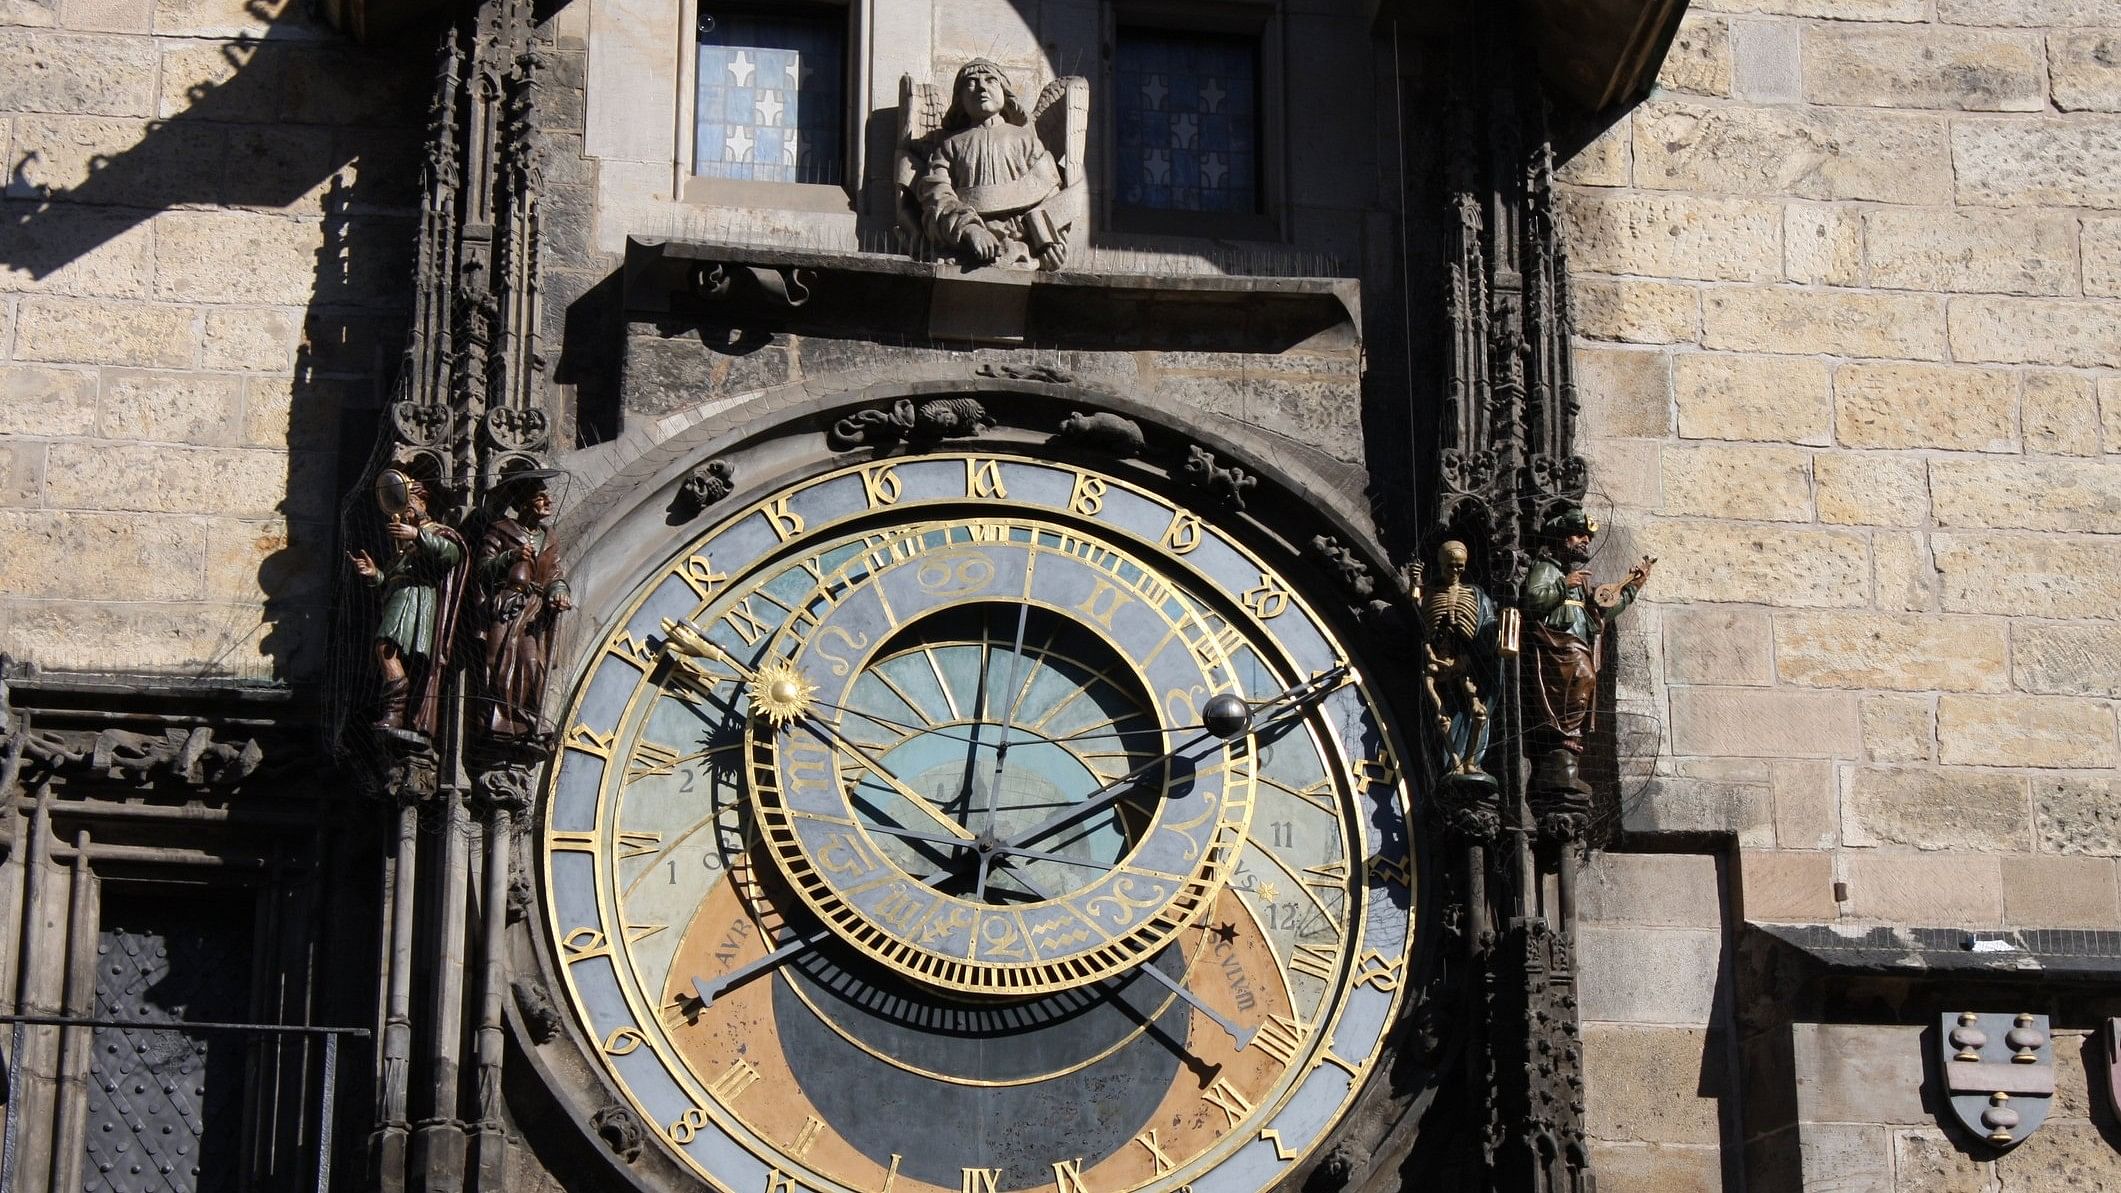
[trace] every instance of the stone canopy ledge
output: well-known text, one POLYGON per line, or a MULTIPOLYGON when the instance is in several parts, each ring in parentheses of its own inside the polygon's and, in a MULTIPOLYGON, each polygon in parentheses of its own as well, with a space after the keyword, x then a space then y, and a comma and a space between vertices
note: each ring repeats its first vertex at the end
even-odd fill
POLYGON ((627 310, 842 330, 874 337, 905 337, 982 344, 1027 344, 1085 350, 1190 349, 1275 353, 1303 345, 1351 347, 1360 340, 1360 287, 1353 279, 1211 275, 1181 276, 1079 271, 1039 272, 919 262, 902 256, 634 237, 628 241, 622 279, 627 310))
POLYGON ((1983 929, 1874 927, 1855 931, 1830 925, 1754 924, 1748 925, 1749 931, 1836 977, 1986 977, 1991 979, 2106 984, 2121 980, 2121 931, 2082 929, 1983 929))

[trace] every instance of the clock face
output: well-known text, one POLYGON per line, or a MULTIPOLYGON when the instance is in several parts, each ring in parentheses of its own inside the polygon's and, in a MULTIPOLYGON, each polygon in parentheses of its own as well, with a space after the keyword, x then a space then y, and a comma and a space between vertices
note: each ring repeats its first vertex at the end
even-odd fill
POLYGON ((743 1193, 846 1189, 870 1193, 1265 1189, 1325 1138, 1364 1081, 1399 1003, 1413 928, 1407 798, 1393 734, 1358 665, 1274 566, 1204 518, 1113 476, 1026 457, 942 453, 852 467, 791 486, 684 545, 635 594, 578 682, 542 817, 548 923, 576 1020, 617 1087, 677 1155, 716 1187, 743 1193))

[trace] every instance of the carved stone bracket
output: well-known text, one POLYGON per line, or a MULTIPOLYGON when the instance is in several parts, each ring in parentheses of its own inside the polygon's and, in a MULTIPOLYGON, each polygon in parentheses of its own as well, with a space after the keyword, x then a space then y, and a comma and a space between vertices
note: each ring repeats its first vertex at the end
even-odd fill
POLYGON ((1336 576, 1342 586, 1352 598, 1367 600, 1376 592, 1376 582, 1369 565, 1358 552, 1344 544, 1338 538, 1328 535, 1319 535, 1311 539, 1311 553, 1336 576))
POLYGON ((1242 511, 1245 507, 1246 493, 1257 484, 1257 478, 1237 466, 1220 464, 1214 453, 1198 445, 1191 445, 1183 469, 1185 478, 1205 491, 1211 500, 1233 511, 1242 511))
POLYGON ((1114 459, 1127 459, 1141 454, 1146 443, 1141 426, 1133 420, 1109 411, 1073 412, 1062 423, 1051 441, 1079 450, 1095 451, 1114 459))
POLYGON ((561 1013, 541 983, 526 977, 518 977, 511 983, 511 990, 524 1025, 534 1043, 541 1044, 548 1043, 559 1035, 563 1022, 561 1013))
POLYGON ((640 1121, 632 1111, 614 1104, 604 1107, 593 1116, 592 1124, 600 1139, 622 1160, 630 1165, 638 1160, 645 1146, 646 1136, 640 1121))
POLYGON ((256 771, 265 756, 258 741, 216 742, 210 727, 171 728, 158 735, 118 730, 31 730, 24 740, 23 758, 28 769, 139 784, 170 782, 199 786, 220 786, 236 784, 256 771))
POLYGON ((768 305, 785 309, 799 308, 811 300, 816 270, 790 266, 773 267, 722 262, 706 262, 697 266, 689 277, 692 295, 703 300, 721 302, 744 297, 764 300, 768 305))
POLYGON ((703 463, 688 473, 681 484, 678 498, 679 508, 692 516, 696 516, 728 496, 734 489, 735 466, 728 460, 716 459, 703 463))
POLYGON ((933 399, 917 403, 909 399, 901 399, 888 406, 859 411, 837 421, 827 434, 827 445, 837 452, 909 441, 978 437, 994 426, 995 421, 977 399, 956 397, 933 399))

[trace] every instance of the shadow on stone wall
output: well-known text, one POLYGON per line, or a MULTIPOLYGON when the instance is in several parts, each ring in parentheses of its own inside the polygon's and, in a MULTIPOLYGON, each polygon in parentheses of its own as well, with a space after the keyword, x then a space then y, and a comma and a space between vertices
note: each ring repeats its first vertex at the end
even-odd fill
MULTIPOLYGON (((122 627, 116 640, 142 642, 175 632, 185 644, 152 658, 106 640, 83 667, 116 671, 154 670, 290 682, 313 680, 322 667, 330 576, 344 562, 335 544, 334 501, 363 463, 403 344, 430 58, 423 33, 393 47, 362 49, 320 23, 305 0, 248 0, 244 11, 264 32, 235 37, 56 33, 24 38, 53 77, 29 93, 40 106, 78 114, 18 118, 5 200, 0 200, 0 269, 15 270, 24 306, 78 304, 117 328, 163 312, 176 328, 156 358, 133 357, 118 348, 40 353, 36 360, 64 370, 119 370, 156 370, 151 379, 174 391, 189 383, 244 393, 230 424, 191 437, 135 430, 150 474, 80 496, 96 510, 214 515, 202 601, 157 594, 158 574, 68 609, 40 613, 59 635, 64 621, 122 627), (287 452, 284 493, 257 493, 262 453, 197 449, 264 448, 287 452), (113 244, 154 222, 154 250, 106 266, 113 244), (115 99, 118 66, 136 60, 160 67, 115 99), (222 506, 167 508, 188 482, 222 506), (256 592, 244 593, 238 568, 255 565, 256 592), (109 62, 82 64, 80 51, 107 48, 109 62), (106 115, 157 109, 162 118, 106 115)), ((128 437, 105 426, 97 450, 109 451, 128 437)))

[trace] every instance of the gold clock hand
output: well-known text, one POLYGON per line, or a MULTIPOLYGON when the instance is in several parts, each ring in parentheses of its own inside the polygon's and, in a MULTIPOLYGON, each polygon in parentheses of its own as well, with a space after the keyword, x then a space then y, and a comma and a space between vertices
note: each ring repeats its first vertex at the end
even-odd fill
MULTIPOLYGON (((1009 683, 1004 692, 1005 712, 997 744, 995 760, 989 786, 983 801, 981 834, 992 836, 996 807, 1005 770, 1017 694, 1018 675, 1023 661, 1023 646, 1028 617, 1029 603, 1020 603, 1016 629, 1009 683)), ((985 898, 991 852, 982 849, 975 857, 975 899, 982 902, 985 898)))
MULTIPOLYGON (((960 841, 969 842, 974 836, 954 819, 901 782, 867 752, 847 739, 830 723, 806 711, 796 719, 830 746, 843 750, 898 794, 934 820, 960 841)), ((667 648, 683 656, 711 658, 734 671, 739 679, 749 684, 757 680, 758 672, 735 658, 690 625, 667 618, 662 621, 667 648)))
POLYGON ((695 977, 692 984, 704 1008, 712 1006, 716 999, 755 975, 782 963, 799 953, 826 940, 831 934, 828 929, 819 927, 744 965, 711 980, 695 977))

